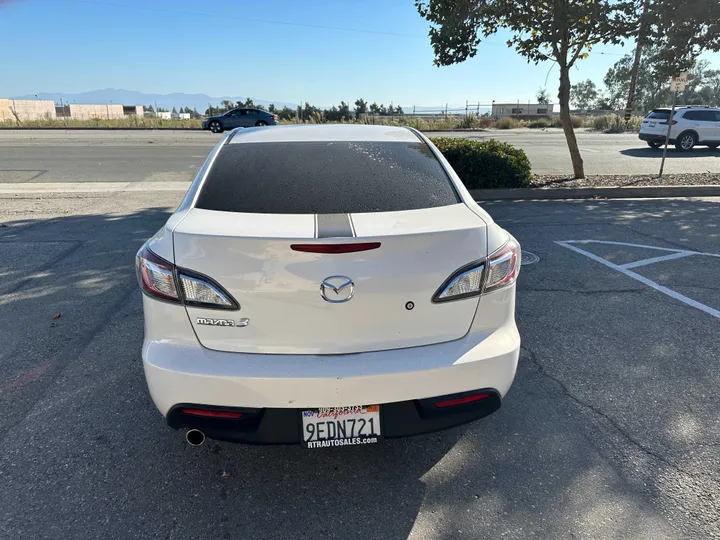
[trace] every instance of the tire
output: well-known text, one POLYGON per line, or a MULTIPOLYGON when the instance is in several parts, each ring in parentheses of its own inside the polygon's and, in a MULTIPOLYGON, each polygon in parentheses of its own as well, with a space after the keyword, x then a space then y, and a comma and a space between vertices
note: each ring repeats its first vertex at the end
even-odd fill
POLYGON ((254 125, 259 127, 262 126, 266 126, 269 124, 266 121, 260 120, 254 125))
POLYGON ((657 149, 661 147, 664 144, 658 141, 647 141, 648 146, 653 149, 657 149))
POLYGON ((209 128, 211 132, 216 133, 221 133, 223 132, 223 128, 222 124, 218 121, 214 121, 209 124, 209 128))
POLYGON ((677 137, 675 145, 677 150, 682 152, 686 152, 692 150, 698 141, 697 135, 692 132, 683 132, 677 137))

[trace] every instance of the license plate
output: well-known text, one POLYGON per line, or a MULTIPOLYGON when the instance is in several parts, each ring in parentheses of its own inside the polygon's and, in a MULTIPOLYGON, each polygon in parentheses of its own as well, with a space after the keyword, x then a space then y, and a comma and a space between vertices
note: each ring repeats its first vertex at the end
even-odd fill
POLYGON ((654 122, 650 122, 649 125, 651 127, 655 127, 656 125, 656 123, 654 122))
POLYGON ((356 445, 377 443, 382 438, 380 422, 380 405, 375 405, 362 406, 334 407, 302 410, 301 414, 302 422, 303 442, 307 448, 324 448, 337 446, 356 445))

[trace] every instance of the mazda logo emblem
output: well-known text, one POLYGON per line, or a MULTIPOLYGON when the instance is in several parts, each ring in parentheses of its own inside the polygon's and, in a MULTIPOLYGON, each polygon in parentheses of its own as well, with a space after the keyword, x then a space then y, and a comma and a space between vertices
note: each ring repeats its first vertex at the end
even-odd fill
POLYGON ((340 275, 330 276, 321 281, 320 289, 321 295, 324 300, 331 303, 343 303, 349 301, 354 295, 354 282, 349 277, 340 275))

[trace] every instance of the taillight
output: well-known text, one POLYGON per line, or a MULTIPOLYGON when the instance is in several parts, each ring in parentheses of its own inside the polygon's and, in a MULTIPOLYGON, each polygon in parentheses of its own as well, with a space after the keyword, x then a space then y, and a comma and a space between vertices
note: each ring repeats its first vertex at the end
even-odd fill
POLYGON ((182 290, 182 294, 185 304, 197 307, 204 307, 216 309, 238 310, 239 306, 235 300, 218 284, 209 278, 198 274, 179 269, 178 274, 182 290))
POLYGON ((272 115, 270 116, 272 120, 276 120, 277 118, 277 116, 276 115, 272 115))
POLYGON ((505 245, 489 256, 487 260, 471 263, 459 269, 447 279, 433 296, 432 301, 436 303, 457 300, 499 290, 514 283, 519 272, 521 251, 519 244, 512 237, 505 245))
POLYGON ((136 272, 141 289, 148 295, 168 301, 180 303, 174 276, 174 265, 158 256, 144 246, 136 256, 136 272))
POLYGON ((238 303, 218 284, 206 276, 180 268, 160 257, 144 246, 138 253, 136 257, 136 270, 141 289, 149 296, 172 302, 213 309, 222 309, 235 310, 239 309, 238 303))
POLYGON ((676 125, 678 122, 679 121, 673 120, 672 119, 671 125, 676 125))
POLYGON ((454 273, 438 290, 432 298, 433 302, 438 303, 480 295, 482 289, 485 261, 479 261, 465 266, 454 273))
POLYGON ((491 292, 511 285, 515 282, 519 272, 521 259, 521 251, 519 245, 512 236, 507 243, 488 258, 487 271, 483 293, 491 292))

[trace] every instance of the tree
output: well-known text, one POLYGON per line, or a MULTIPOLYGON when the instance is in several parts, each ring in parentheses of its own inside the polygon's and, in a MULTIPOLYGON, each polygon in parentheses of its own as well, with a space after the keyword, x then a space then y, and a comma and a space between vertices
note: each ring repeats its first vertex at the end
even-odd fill
POLYGON ((354 102, 355 108, 355 118, 360 119, 363 115, 367 114, 368 106, 367 102, 361 98, 359 98, 354 102))
POLYGON ((375 101, 369 107, 370 112, 375 116, 379 114, 380 112, 380 108, 375 101))
POLYGON ((352 119, 352 116, 349 105, 343 101, 341 101, 341 103, 339 107, 338 106, 338 111, 341 119, 346 121, 352 119))
MULTIPOLYGON (((646 50, 638 66, 636 78, 637 83, 634 92, 633 108, 644 112, 659 106, 670 105, 672 98, 667 77, 658 73, 664 69, 658 49, 654 47, 646 50)), ((714 106, 720 104, 720 71, 711 69, 707 60, 699 60, 688 72, 686 90, 678 94, 677 103, 681 105, 701 104, 714 106)), ((611 109, 617 109, 621 107, 629 92, 632 77, 633 57, 627 54, 614 64, 608 71, 604 78, 607 91, 607 99, 611 109)))
POLYGON ((272 113, 276 113, 277 111, 275 106, 274 103, 270 103, 268 107, 268 112, 272 113))
POLYGON ((598 99, 598 92, 595 84, 592 80, 588 79, 576 84, 571 87, 571 100, 578 109, 586 110, 594 108, 598 99))
POLYGON ((539 88, 536 94, 536 99, 538 104, 549 104, 550 102, 550 96, 546 88, 539 88))
POLYGON ((577 61, 587 57, 594 44, 618 44, 635 30, 626 22, 633 16, 635 4, 630 0, 501 0, 479 2, 475 0, 416 0, 416 6, 420 14, 431 23, 429 34, 435 55, 435 64, 439 66, 455 64, 475 56, 481 40, 501 30, 511 31, 511 36, 507 43, 530 62, 537 63, 550 60, 557 62, 559 69, 559 91, 560 117, 570 153, 575 178, 584 178, 584 166, 571 122, 570 107, 570 71, 577 61))
POLYGON ((200 116, 200 115, 196 107, 194 107, 192 111, 192 117, 195 118, 199 118, 200 116))
POLYGON ((401 106, 400 107, 399 105, 395 107, 395 114, 400 115, 404 115, 404 112, 401 106))
POLYGON ((175 106, 173 106, 172 111, 171 110, 172 114, 177 114, 177 111, 175 106))
POLYGON ((148 105, 143 107, 144 111, 151 112, 149 113, 154 113, 155 111, 152 105, 148 105))
POLYGON ((640 22, 647 25, 647 42, 652 43, 655 49, 653 63, 655 74, 667 77, 692 68, 696 65, 700 53, 705 50, 720 51, 720 3, 716 0, 694 0, 690 3, 686 0, 647 0, 647 12, 640 22))
POLYGON ((282 109, 277 112, 278 118, 285 121, 291 120, 296 117, 296 110, 285 105, 282 109))

